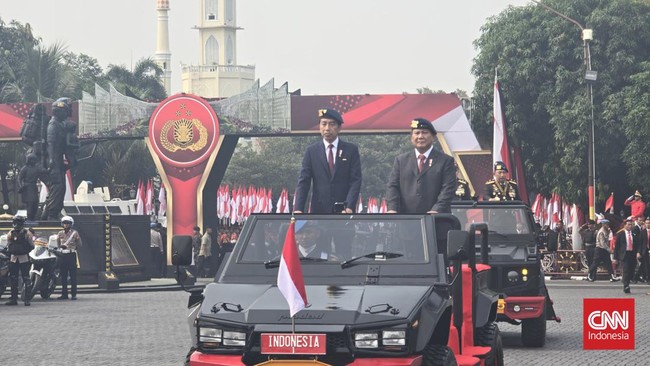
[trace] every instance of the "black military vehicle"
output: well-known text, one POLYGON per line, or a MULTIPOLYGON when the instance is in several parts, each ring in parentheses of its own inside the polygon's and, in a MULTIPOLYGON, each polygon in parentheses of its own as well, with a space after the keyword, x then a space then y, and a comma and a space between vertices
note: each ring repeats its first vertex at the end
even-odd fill
MULTIPOLYGON (((363 365, 452 365, 504 364, 501 337, 495 321, 498 295, 486 288, 487 280, 475 262, 473 232, 461 231, 458 219, 450 215, 302 215, 296 217, 295 233, 307 296, 308 306, 291 318, 287 302, 276 285, 281 254, 291 215, 252 215, 246 222, 234 250, 217 274, 215 282, 193 292, 189 301, 192 344, 186 365, 237 365, 280 364, 289 360, 294 364, 363 365), (459 271, 462 259, 469 259, 469 264, 459 271), (469 275, 452 276, 450 271, 469 275)), ((190 237, 174 237, 172 259, 175 264, 186 265, 190 262, 190 237)))
POLYGON ((545 284, 545 277, 540 263, 541 257, 538 246, 539 238, 539 230, 527 205, 519 201, 488 202, 456 201, 452 204, 452 213, 461 221, 461 227, 467 228, 472 222, 484 222, 488 224, 489 261, 490 265, 489 288, 502 294, 498 309, 498 321, 505 321, 516 325, 521 324, 521 339, 524 346, 531 347, 541 347, 545 344, 547 320, 561 321, 556 315, 545 284))

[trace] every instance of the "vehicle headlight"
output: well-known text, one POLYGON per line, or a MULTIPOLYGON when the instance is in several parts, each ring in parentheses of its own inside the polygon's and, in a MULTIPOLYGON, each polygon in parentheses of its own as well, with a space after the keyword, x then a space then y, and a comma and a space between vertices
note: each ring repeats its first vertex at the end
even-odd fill
POLYGON ((199 327, 199 342, 217 343, 221 343, 222 339, 222 331, 221 329, 205 327, 199 327))
POLYGON ((246 332, 228 330, 224 330, 219 328, 207 327, 199 327, 199 342, 202 342, 203 347, 210 348, 217 348, 222 346, 229 347, 244 347, 246 343, 246 332))
POLYGON ((355 346, 358 348, 378 348, 379 344, 378 343, 378 333, 355 333, 355 346))
POLYGON ((230 331, 224 331, 223 334, 223 345, 226 346, 241 346, 241 347, 245 346, 246 337, 246 333, 242 332, 230 331))
POLYGON ((403 330, 386 330, 382 332, 382 342, 383 346, 406 346, 406 332, 403 330))
POLYGON ((519 274, 515 271, 509 271, 507 275, 509 281, 512 282, 517 282, 519 278, 519 274))

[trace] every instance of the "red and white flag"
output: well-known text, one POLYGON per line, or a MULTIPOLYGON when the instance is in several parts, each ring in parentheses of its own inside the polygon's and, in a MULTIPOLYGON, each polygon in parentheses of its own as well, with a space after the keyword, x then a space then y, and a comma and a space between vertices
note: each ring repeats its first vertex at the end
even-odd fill
POLYGON ((509 172, 512 172, 510 160, 509 148, 506 131, 506 123, 502 107, 498 83, 496 73, 495 76, 494 88, 493 111, 494 126, 493 139, 493 163, 500 161, 505 164, 509 172))
POLYGON ((152 180, 148 180, 146 187, 145 200, 145 212, 147 215, 151 215, 155 213, 155 207, 153 199, 154 193, 153 185, 153 181, 152 180))
POLYGON ((356 213, 361 213, 363 209, 362 197, 363 196, 359 195, 356 209, 356 213))
POLYGON ((304 309, 307 303, 307 299, 303 276, 295 238, 295 220, 291 220, 286 236, 280 262, 277 279, 277 284, 278 288, 288 303, 291 317, 301 310, 304 309))
MULTIPOLYGON (((71 171, 67 170, 65 175, 66 185, 66 189, 64 199, 64 201, 74 201, 74 190, 72 184, 71 171)), ((87 192, 90 193, 92 192, 87 192)))
POLYGON ((142 181, 139 181, 136 199, 137 199, 136 204, 136 214, 139 215, 144 215, 145 213, 145 194, 143 185, 142 181))
POLYGON ((609 197, 606 201, 605 206, 605 211, 609 211, 611 215, 612 213, 613 215, 614 205, 614 197, 613 192, 612 192, 609 197))
POLYGON ((164 185, 161 182, 158 199, 160 203, 159 205, 158 216, 161 217, 165 216, 166 212, 166 193, 164 185))

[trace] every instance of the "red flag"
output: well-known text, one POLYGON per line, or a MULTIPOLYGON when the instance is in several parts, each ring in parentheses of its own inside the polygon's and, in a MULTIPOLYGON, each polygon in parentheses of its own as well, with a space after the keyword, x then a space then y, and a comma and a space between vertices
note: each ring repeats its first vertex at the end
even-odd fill
POLYGON ((493 108, 494 131, 493 134, 493 162, 500 161, 505 164, 509 172, 512 172, 510 161, 509 147, 507 137, 506 123, 502 107, 498 83, 496 74, 495 73, 493 108))
POLYGON ((609 210, 611 214, 613 214, 614 206, 614 197, 613 192, 612 192, 609 197, 606 201, 605 206, 605 211, 607 211, 609 210))
POLYGON ((145 194, 144 189, 145 189, 143 184, 142 181, 139 181, 137 193, 136 210, 136 214, 140 215, 144 215, 145 213, 145 194))
POLYGON ((307 299, 303 276, 295 238, 295 220, 292 219, 287 232, 281 256, 277 279, 277 284, 278 288, 288 303, 291 317, 301 310, 304 309, 307 303, 307 299))

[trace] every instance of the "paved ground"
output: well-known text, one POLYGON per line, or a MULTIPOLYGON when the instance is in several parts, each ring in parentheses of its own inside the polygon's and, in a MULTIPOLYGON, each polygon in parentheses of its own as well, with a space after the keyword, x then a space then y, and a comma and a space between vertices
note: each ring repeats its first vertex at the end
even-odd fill
MULTIPOLYGON (((64 301, 35 299, 29 309, 21 305, 12 307, 0 305, 0 343, 2 351, 0 365, 182 365, 189 346, 188 326, 185 318, 187 295, 181 291, 131 292, 122 291, 115 293, 81 293, 77 301, 64 301)), ((528 349, 521 346, 518 327, 500 323, 504 336, 506 365, 548 365, 567 364, 578 365, 646 365, 650 356, 650 298, 650 286, 644 285, 632 286, 632 295, 623 295, 621 283, 611 284, 605 282, 587 283, 576 281, 551 281, 549 288, 557 306, 556 310, 563 320, 560 324, 549 322, 546 347, 539 349, 528 349), (636 351, 582 351, 582 297, 624 297, 636 298, 636 351)), ((164 281, 160 280, 147 285, 164 285, 164 281)))

